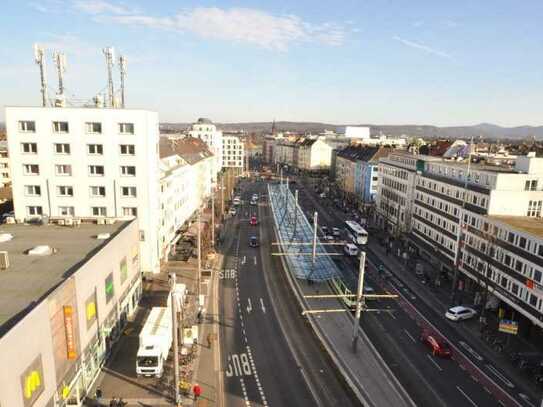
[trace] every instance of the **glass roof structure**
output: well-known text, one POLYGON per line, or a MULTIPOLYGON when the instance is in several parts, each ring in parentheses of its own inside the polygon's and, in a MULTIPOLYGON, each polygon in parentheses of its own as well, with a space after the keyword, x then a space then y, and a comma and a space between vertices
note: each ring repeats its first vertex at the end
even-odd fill
POLYGON ((311 280, 317 282, 327 281, 340 276, 338 269, 317 236, 316 249, 316 255, 313 260, 313 227, 309 222, 301 208, 295 204, 295 197, 285 184, 268 184, 268 193, 280 247, 290 272, 298 279, 311 280))

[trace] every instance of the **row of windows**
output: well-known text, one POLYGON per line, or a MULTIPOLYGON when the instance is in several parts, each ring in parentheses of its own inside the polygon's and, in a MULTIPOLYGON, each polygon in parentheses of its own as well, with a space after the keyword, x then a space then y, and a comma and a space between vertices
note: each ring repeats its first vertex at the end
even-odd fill
POLYGON ((466 192, 463 188, 455 187, 451 185, 419 177, 416 184, 425 188, 459 200, 465 200, 465 202, 482 207, 482 208, 486 208, 487 204, 487 196, 485 195, 470 191, 469 191, 466 196, 466 192))
POLYGON ((407 185, 390 178, 382 175, 381 179, 381 183, 395 190, 405 194, 407 191, 407 185))
POLYGON ((383 174, 385 174, 395 178, 399 178, 405 180, 409 179, 408 178, 408 171, 399 169, 394 167, 386 166, 382 166, 382 170, 380 172, 383 174))
POLYGON ((445 219, 440 216, 415 205, 414 212, 415 214, 427 220, 431 223, 450 232, 450 233, 457 234, 457 224, 449 221, 445 219))
MULTIPOLYGON (((418 230, 420 233, 425 235, 431 240, 438 243, 447 248, 451 251, 453 251, 456 245, 456 242, 440 233, 423 223, 413 219, 413 225, 414 229, 418 230)), ((443 253, 444 255, 448 255, 448 253, 443 253)))
MULTIPOLYGON (((57 133, 66 134, 70 132, 70 127, 69 122, 65 121, 53 121, 51 124, 53 133, 57 133)), ((36 121, 18 121, 18 128, 20 132, 31 133, 36 133, 36 121)), ((102 134, 102 123, 98 122, 85 122, 85 132, 88 134, 102 134)), ((119 134, 127 134, 134 135, 134 123, 117 123, 117 130, 119 134)))
POLYGON ((448 166, 439 164, 429 164, 429 162, 426 166, 426 171, 436 174, 441 175, 452 178, 456 178, 462 181, 466 181, 466 175, 468 178, 468 182, 472 182, 483 185, 490 186, 491 181, 495 177, 485 172, 481 172, 474 170, 470 170, 469 174, 462 169, 456 168, 452 168, 448 166))
POLYGON ((408 158, 403 156, 391 154, 388 158, 389 160, 397 162, 413 167, 416 165, 416 160, 411 158, 408 158))
POLYGON ((457 205, 451 204, 447 202, 440 199, 435 198, 431 195, 422 193, 417 191, 416 196, 416 200, 426 204, 456 217, 459 213, 459 208, 457 205))
MULTIPOLYGON (((54 166, 55 170, 55 175, 60 176, 73 176, 71 164, 58 164, 54 166)), ((35 176, 40 175, 40 169, 38 164, 23 164, 23 174, 35 176)), ((88 165, 88 176, 105 176, 105 167, 102 165, 88 165)), ((136 176, 136 166, 120 166, 120 176, 136 176)))
MULTIPOLYGON (((60 185, 56 187, 56 195, 60 197, 74 197, 74 187, 67 185, 60 185)), ((40 185, 25 185, 24 188, 25 195, 28 196, 38 197, 42 195, 42 189, 40 185)), ((106 197, 106 186, 89 186, 89 196, 94 197, 106 197)), ((137 197, 137 188, 134 186, 120 186, 120 195, 123 197, 137 197)))
MULTIPOLYGON (((21 145, 21 152, 25 154, 38 154, 38 147, 37 143, 33 142, 22 142, 21 145)), ((71 154, 71 148, 70 144, 66 143, 54 143, 53 145, 55 154, 63 154, 67 155, 71 154)), ((87 153, 90 155, 103 155, 104 149, 102 144, 87 144, 87 153)), ((132 156, 135 155, 135 145, 131 144, 119 144, 119 151, 120 155, 128 155, 132 156)))
POLYGON ((464 256, 464 261, 481 274, 486 276, 486 277, 534 308, 543 311, 543 300, 533 293, 525 285, 520 285, 514 280, 491 265, 486 264, 475 257, 470 255, 464 256))
MULTIPOLYGON (((73 206, 59 206, 57 209, 57 216, 76 216, 75 209, 73 206)), ((99 206, 91 206, 90 209, 91 216, 100 216, 107 217, 107 207, 99 206)), ((43 215, 43 206, 27 206, 26 209, 27 216, 39 216, 43 215)), ((122 207, 122 216, 137 216, 137 207, 122 207)))
POLYGON ((536 200, 530 200, 528 205, 527 216, 530 217, 541 217, 541 213, 543 202, 542 200, 534 201, 536 200))

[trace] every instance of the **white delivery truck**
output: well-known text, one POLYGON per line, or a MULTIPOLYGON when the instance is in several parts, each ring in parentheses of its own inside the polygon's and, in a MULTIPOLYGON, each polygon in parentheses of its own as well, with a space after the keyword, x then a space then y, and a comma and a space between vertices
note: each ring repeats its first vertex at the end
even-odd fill
POLYGON ((153 307, 139 336, 139 347, 136 360, 136 372, 137 376, 152 376, 161 377, 164 369, 164 364, 168 356, 172 343, 172 326, 171 301, 168 301, 168 307, 153 307))
POLYGON ((357 256, 359 253, 358 247, 352 243, 346 243, 344 246, 344 251, 346 255, 351 256, 357 256))

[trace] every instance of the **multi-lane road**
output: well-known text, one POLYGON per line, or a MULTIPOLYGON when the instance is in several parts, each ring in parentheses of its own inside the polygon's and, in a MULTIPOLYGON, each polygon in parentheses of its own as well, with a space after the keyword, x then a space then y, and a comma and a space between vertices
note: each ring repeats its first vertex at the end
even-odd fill
POLYGON ((227 222, 227 238, 224 243, 225 263, 221 275, 219 294, 220 320, 220 347, 221 371, 224 375, 224 406, 348 406, 359 405, 343 382, 302 316, 296 300, 287 284, 280 261, 272 256, 274 236, 272 219, 266 199, 259 199, 258 205, 250 205, 250 199, 253 193, 258 193, 260 198, 267 192, 265 183, 246 183, 240 185, 242 202, 237 214, 227 222), (256 236, 260 242, 259 248, 249 247, 249 236, 256 236), (249 224, 250 216, 256 216, 259 222, 256 226, 249 224))
MULTIPOLYGON (((392 311, 377 313, 366 313, 362 320, 363 328, 393 371, 419 406, 493 406, 498 405, 535 407, 539 403, 522 384, 508 378, 494 366, 490 358, 464 335, 461 324, 453 323, 444 319, 442 311, 431 308, 398 278, 385 281, 381 279, 376 269, 384 261, 374 252, 367 250, 368 265, 367 282, 379 291, 385 291, 400 295, 398 300, 369 301, 368 307, 392 311), (448 341, 453 347, 453 360, 445 360, 434 357, 419 341, 421 328, 428 328, 448 341)), ((344 214, 319 200, 312 189, 299 182, 291 189, 301 189, 300 204, 307 214, 317 210, 322 221, 330 227, 342 227, 345 220, 344 214)), ((356 286, 358 259, 346 257, 334 257, 338 263, 343 279, 352 290, 356 286)))

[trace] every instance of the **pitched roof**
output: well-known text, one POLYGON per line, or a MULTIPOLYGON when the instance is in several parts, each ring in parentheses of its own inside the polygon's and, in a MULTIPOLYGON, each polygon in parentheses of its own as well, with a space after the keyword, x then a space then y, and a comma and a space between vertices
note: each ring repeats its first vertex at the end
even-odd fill
POLYGON ((160 158, 165 158, 174 155, 178 155, 184 159, 187 163, 191 165, 209 157, 213 156, 206 143, 199 139, 191 136, 187 136, 183 138, 172 140, 162 137, 159 143, 159 152, 160 158))
POLYGON ((373 162, 377 162, 380 158, 388 156, 392 149, 391 147, 387 146, 373 146, 353 145, 349 145, 343 149, 338 151, 336 156, 344 158, 350 161, 358 161, 373 162))

